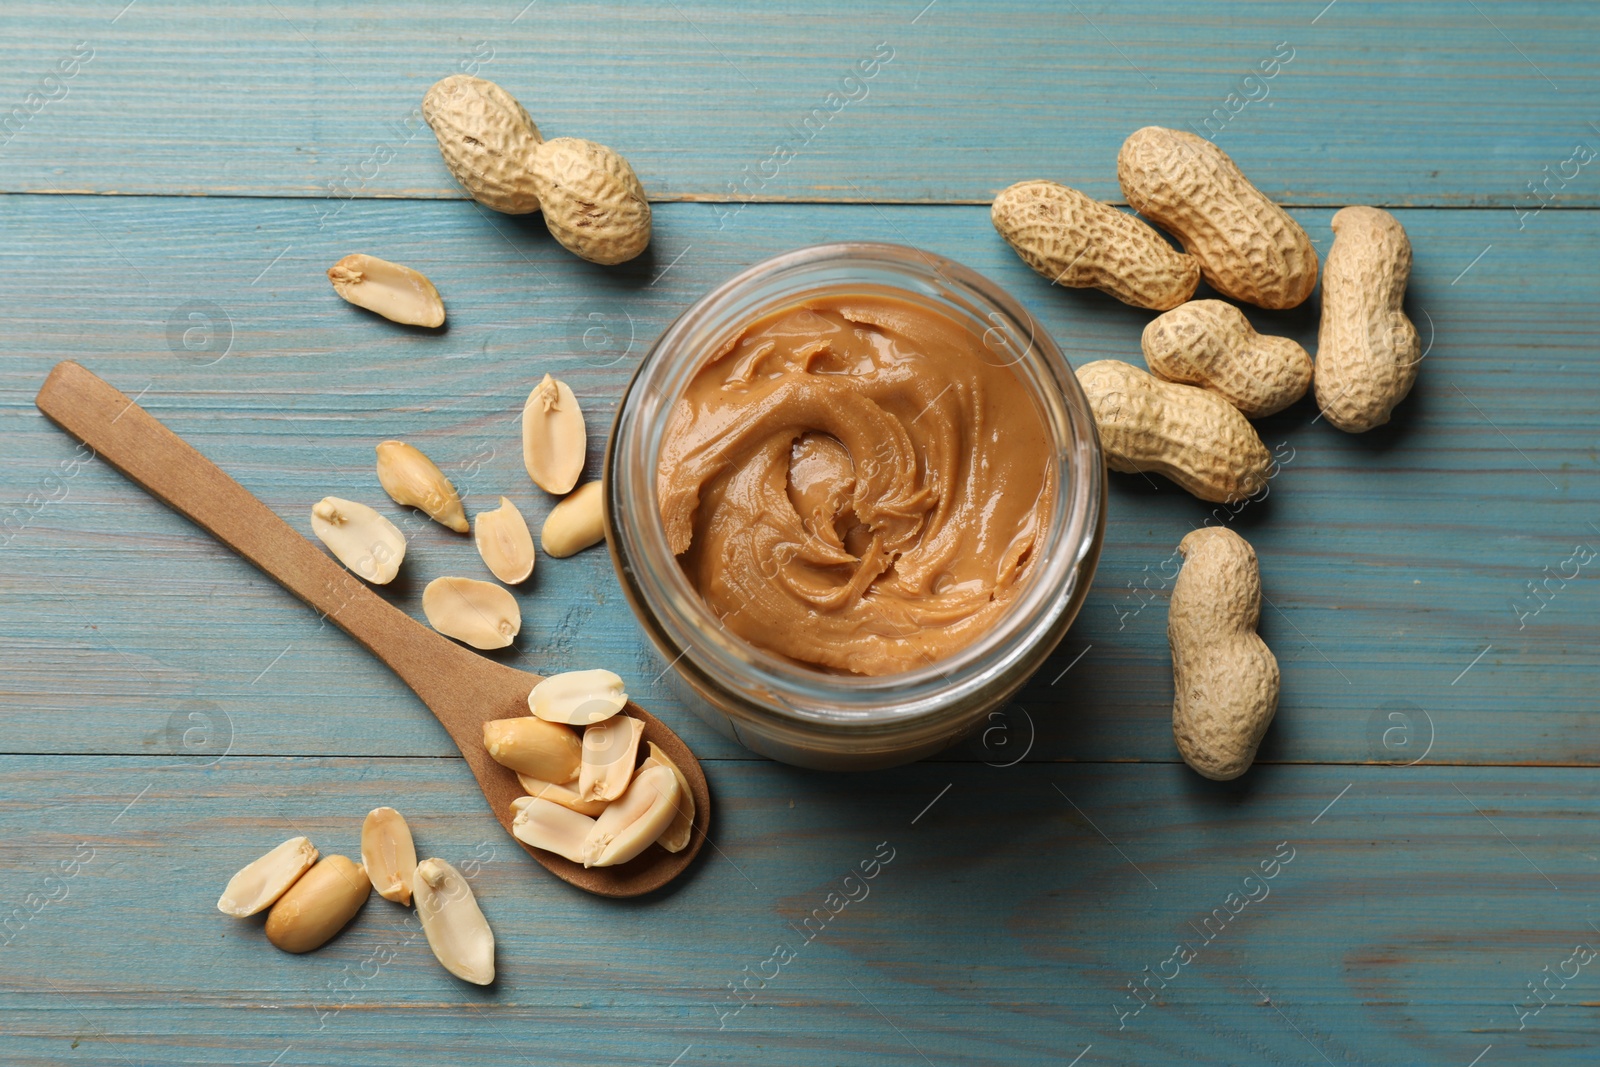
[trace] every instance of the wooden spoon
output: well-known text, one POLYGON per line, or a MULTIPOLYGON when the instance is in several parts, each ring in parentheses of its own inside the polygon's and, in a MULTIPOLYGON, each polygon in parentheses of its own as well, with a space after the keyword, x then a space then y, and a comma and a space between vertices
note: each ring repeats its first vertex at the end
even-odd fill
MULTIPOLYGON (((62 361, 52 371, 35 399, 42 412, 137 484, 211 534, 338 625, 395 672, 427 705, 455 741, 501 825, 511 832, 511 801, 524 793, 514 773, 489 757, 481 739, 485 721, 529 714, 527 696, 541 677, 496 663, 446 639, 398 610, 290 527, 268 507, 121 392, 74 361, 62 361)), ((625 865, 588 869, 553 853, 523 845, 533 858, 565 882, 601 896, 623 898, 654 891, 681 873, 699 852, 709 827, 710 797, 703 769, 683 741, 656 718, 630 702, 625 711, 644 723, 643 738, 660 746, 686 776, 696 808, 690 843, 676 854, 654 845, 625 865)))

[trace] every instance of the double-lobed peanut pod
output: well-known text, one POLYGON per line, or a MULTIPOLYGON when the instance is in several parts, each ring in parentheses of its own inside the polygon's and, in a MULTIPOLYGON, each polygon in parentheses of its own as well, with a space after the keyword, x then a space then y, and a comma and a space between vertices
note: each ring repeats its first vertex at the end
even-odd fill
POLYGON ((1099 360, 1079 367, 1076 373, 1094 415, 1108 468, 1124 473, 1160 473, 1200 499, 1215 502, 1239 502, 1263 490, 1270 476, 1272 457, 1254 429, 1239 410, 1216 394, 1194 386, 1167 382, 1120 360, 1099 360))
POLYGON ((345 856, 333 855, 324 858, 299 878, 273 905, 266 921, 264 931, 267 938, 277 948, 290 953, 304 953, 320 947, 342 930, 362 907, 370 895, 371 887, 366 871, 345 856))
POLYGON ((1210 141, 1188 132, 1148 125, 1129 136, 1120 149, 1116 166, 1121 186, 1131 207, 1177 236, 1186 251, 1196 258, 1206 282, 1223 295, 1264 308, 1280 309, 1298 306, 1313 292, 1319 267, 1315 250, 1306 232, 1280 207, 1251 184, 1231 158, 1210 141))
POLYGON ((1422 358, 1419 333, 1401 308, 1412 264, 1411 246, 1402 225, 1390 213, 1374 207, 1349 206, 1336 213, 1331 222, 1335 237, 1324 271, 1316 373, 1316 401, 1329 422, 1341 430, 1357 434, 1388 422, 1392 411, 1412 390, 1422 358))
POLYGON ((1178 547, 1185 560, 1173 587, 1168 610, 1168 637, 1172 655, 1174 682, 1173 732, 1181 756, 1196 772, 1215 781, 1236 778, 1248 769, 1279 704, 1280 673, 1276 658, 1257 633, 1262 595, 1257 557, 1252 547, 1239 535, 1224 527, 1203 527, 1187 534, 1178 547))
POLYGON ((1160 310, 1172 308, 1191 298, 1199 282, 1200 266, 1194 257, 1173 248, 1164 237, 1139 219, 1072 188, 1049 181, 1022 181, 1000 192, 990 209, 993 226, 1030 268, 1057 284, 1077 288, 1096 288, 1131 306, 1160 310))
POLYGON ((458 492, 438 467, 423 453, 410 444, 396 440, 386 440, 376 446, 378 480, 386 492, 397 504, 418 508, 435 521, 458 533, 468 533, 470 528, 458 492))
POLYGON ((635 172, 620 154, 596 142, 566 137, 544 141, 532 119, 510 93, 491 81, 455 74, 433 85, 424 96, 422 112, 437 138, 443 159, 457 181, 475 200, 496 211, 520 215, 542 210, 551 235, 568 250, 591 262, 610 265, 633 259, 648 246, 651 234, 651 208, 635 172))
POLYGON ((1302 346, 1290 338, 1259 334, 1239 309, 1221 300, 1193 300, 1156 317, 1144 329, 1140 343, 1150 372, 1162 380, 1197 386, 1220 395, 1249 418, 1263 417, 1281 411, 1300 399, 1310 387, 1313 375, 1313 362, 1302 346))

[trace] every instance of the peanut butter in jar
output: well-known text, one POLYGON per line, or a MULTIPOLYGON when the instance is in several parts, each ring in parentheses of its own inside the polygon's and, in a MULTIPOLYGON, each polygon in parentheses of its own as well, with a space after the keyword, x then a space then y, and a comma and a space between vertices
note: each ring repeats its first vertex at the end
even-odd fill
POLYGON ((724 627, 756 647, 825 671, 884 676, 936 663, 990 631, 1024 584, 1055 508, 1056 466, 1053 437, 1025 384, 974 330, 935 306, 900 294, 865 290, 815 295, 754 317, 694 373, 672 407, 662 441, 656 477, 660 512, 669 545, 690 584, 724 627))

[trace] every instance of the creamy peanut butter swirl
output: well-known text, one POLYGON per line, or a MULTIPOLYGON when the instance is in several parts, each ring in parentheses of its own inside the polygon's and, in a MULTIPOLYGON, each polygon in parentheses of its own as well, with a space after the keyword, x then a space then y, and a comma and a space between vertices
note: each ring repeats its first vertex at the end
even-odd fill
POLYGON ((1014 596, 1047 524, 1056 491, 1051 439, 1033 400, 1016 374, 985 349, 979 336, 939 309, 884 292, 817 296, 752 320, 693 377, 672 411, 657 467, 660 508, 671 549, 712 613, 747 642, 806 664, 867 675, 889 674, 931 663, 967 645, 989 629, 1014 596))

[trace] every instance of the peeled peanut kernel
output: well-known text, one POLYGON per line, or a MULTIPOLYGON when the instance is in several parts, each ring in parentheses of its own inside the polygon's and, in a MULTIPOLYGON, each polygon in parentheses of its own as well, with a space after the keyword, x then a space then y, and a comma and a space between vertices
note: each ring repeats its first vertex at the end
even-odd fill
POLYGON ((563 558, 604 540, 603 482, 587 482, 555 506, 546 518, 541 531, 541 545, 549 556, 563 558))
POLYGON ((546 373, 541 382, 531 391, 523 409, 522 424, 523 457, 528 474, 535 484, 545 491, 559 495, 568 494, 576 484, 584 468, 587 439, 584 418, 572 389, 546 373))
POLYGON ((475 984, 488 985, 495 980, 494 936, 466 879, 448 862, 430 857, 418 864, 413 882, 417 913, 430 947, 441 964, 454 976, 475 984))
POLYGON ((445 321, 445 309, 438 292, 428 278, 411 268, 368 255, 355 254, 344 257, 327 272, 334 289, 346 301, 402 324, 430 327, 440 327, 445 321))
POLYGON ((612 671, 597 669, 566 672, 546 677, 530 691, 528 702, 532 714, 542 719, 574 726, 589 726, 611 718, 625 706, 628 700, 622 679, 612 671))
POLYGON ((405 554, 406 540, 403 534, 385 517, 363 504, 330 496, 322 499, 312 507, 311 522, 313 532, 346 567, 363 579, 374 584, 386 584, 394 579, 405 554))
POLYGON ((605 809, 606 801, 585 801, 576 790, 569 785, 552 783, 527 775, 519 773, 517 777, 522 787, 529 795, 512 802, 514 807, 519 801, 533 799, 545 799, 589 817, 596 817, 605 809))
POLYGON ((301 877, 272 907, 265 924, 264 933, 273 945, 286 952, 303 953, 320 947, 342 930, 366 902, 372 888, 365 870, 343 855, 326 856, 301 877))
POLYGON ((512 835, 526 844, 552 852, 578 863, 584 862, 584 845, 595 824, 595 819, 548 800, 529 797, 520 807, 512 825, 512 835))
POLYGON ((520 630, 520 611, 514 597, 502 587, 494 584, 461 577, 441 577, 430 582, 423 592, 422 606, 429 623, 439 632, 478 649, 495 649, 509 646, 520 630))
POLYGON ((649 755, 640 768, 640 772, 653 765, 662 765, 671 769, 678 783, 679 791, 674 818, 657 842, 666 851, 676 853, 688 845, 691 836, 695 812, 695 801, 687 780, 675 763, 653 742, 647 742, 649 755))
POLYGON ((457 491, 435 464, 416 448, 399 440, 387 440, 377 446, 377 474, 384 489, 396 503, 417 508, 441 524, 459 533, 468 533, 469 526, 457 491))
POLYGON ((570 783, 579 776, 582 757, 582 746, 578 736, 571 728, 529 716, 489 721, 483 725, 484 746, 493 759, 512 770, 540 780, 560 784, 570 783))
POLYGON ((509 499, 501 496, 499 509, 478 513, 474 520, 474 536, 476 546, 483 561, 496 578, 509 585, 519 584, 530 576, 535 566, 535 554, 531 533, 521 513, 509 499))
POLYGON ((621 797, 610 805, 595 822, 583 845, 583 862, 586 867, 607 866, 624 863, 634 858, 662 836, 676 815, 679 786, 671 768, 657 765, 638 774, 621 797))
POLYGON ((411 904, 413 875, 417 862, 413 840, 408 824, 397 810, 387 806, 374 809, 364 819, 361 837, 362 863, 375 890, 385 899, 404 905, 411 904))
POLYGON ((582 738, 582 760, 579 776, 578 794, 584 800, 611 801, 622 795, 631 780, 637 761, 637 752, 643 729, 642 721, 626 716, 618 716, 587 728, 582 738))
POLYGON ((318 851, 306 837, 298 836, 284 842, 238 871, 229 881, 217 903, 218 909, 228 915, 242 918, 256 914, 274 904, 318 860, 318 851))

